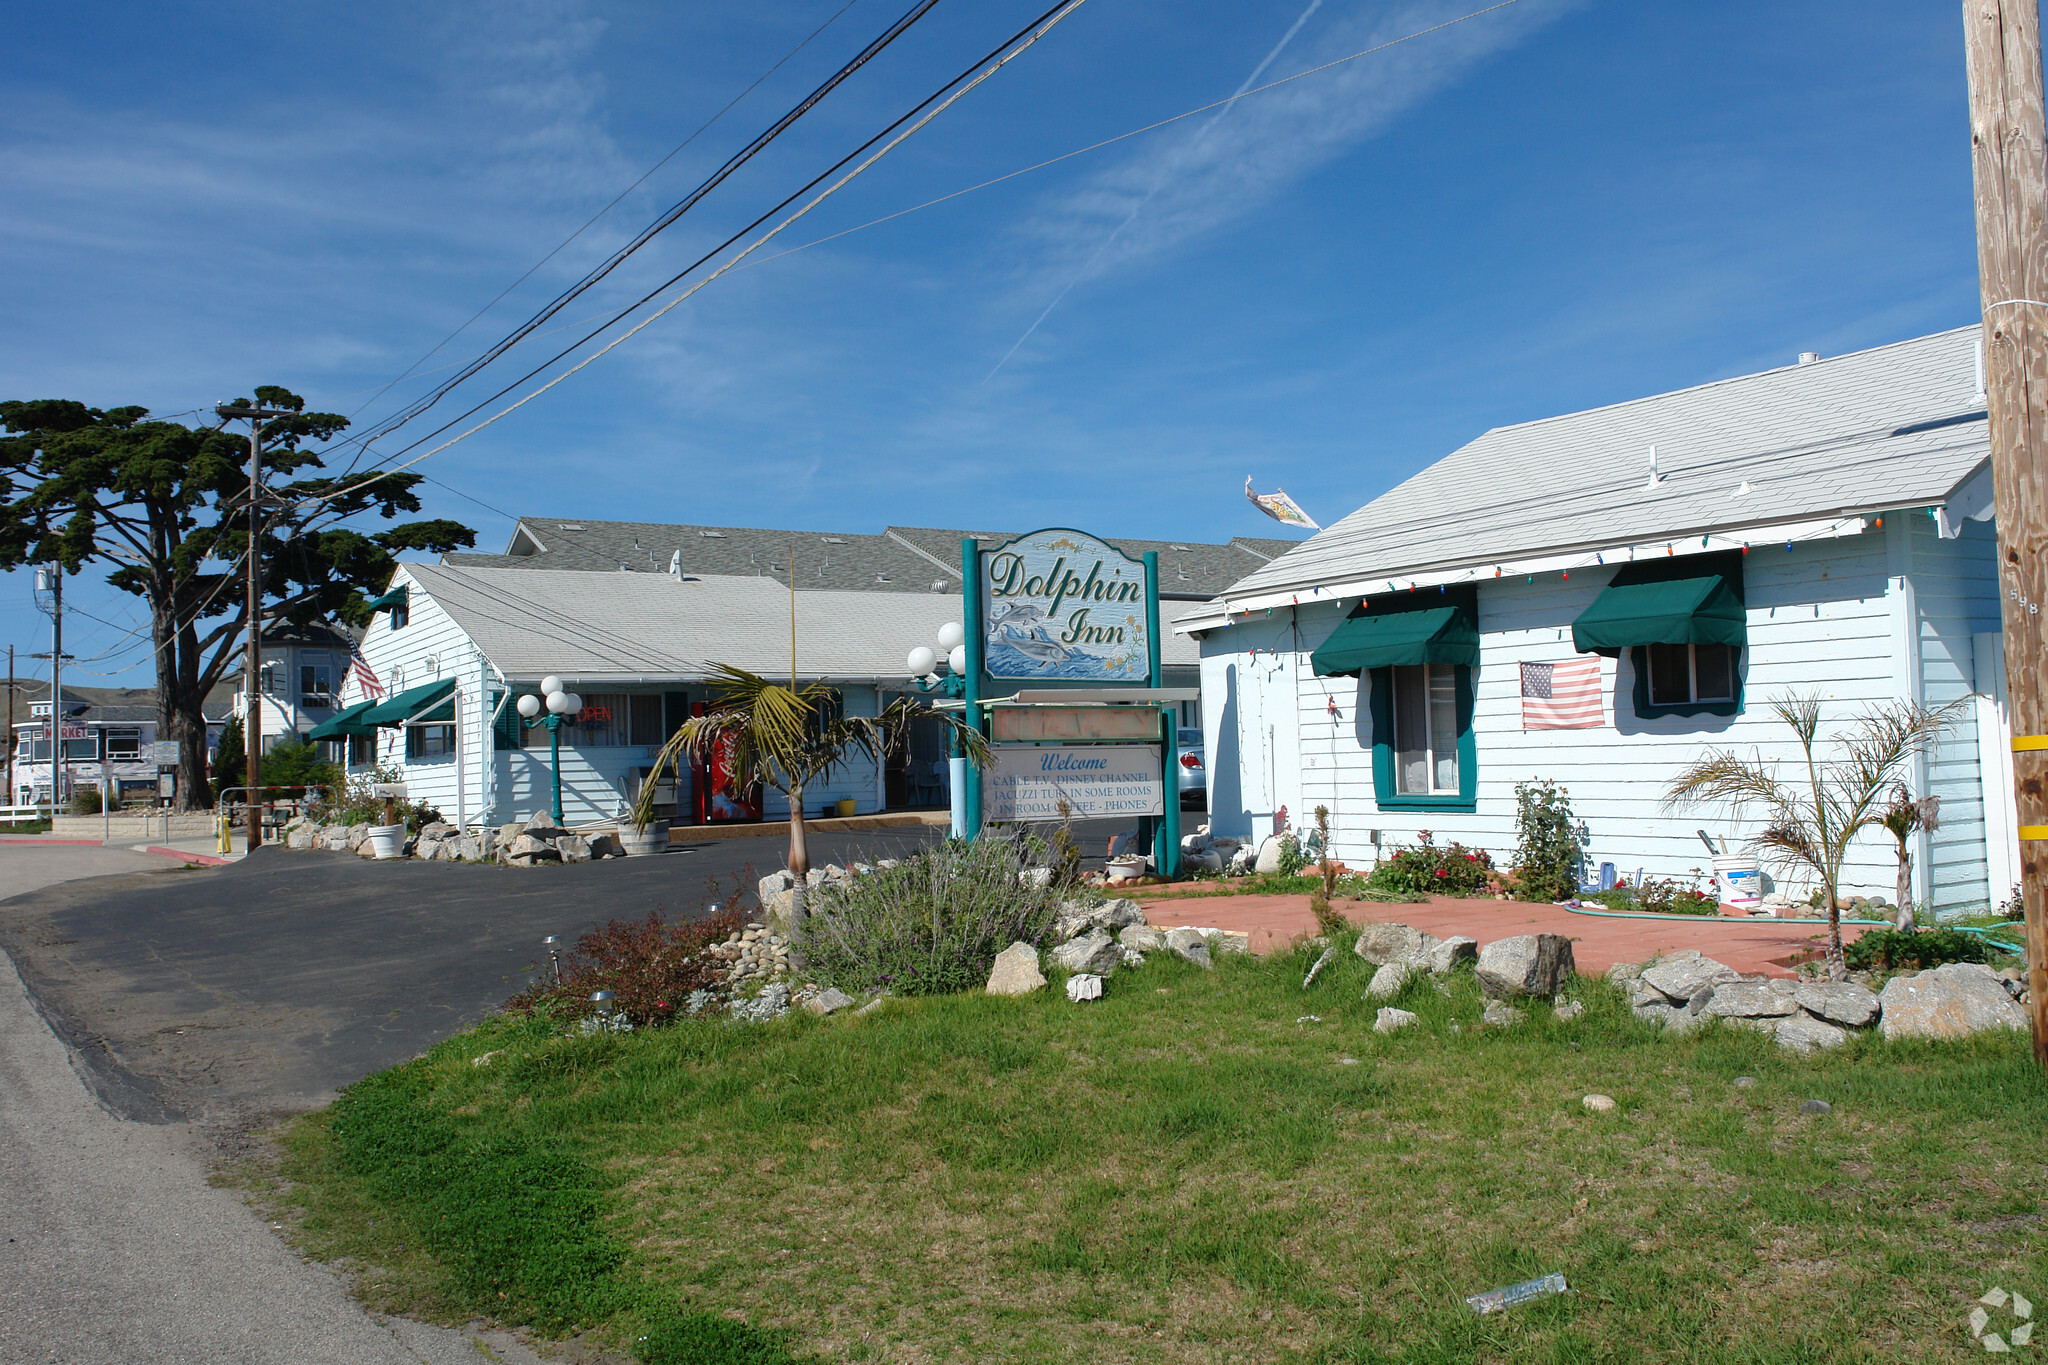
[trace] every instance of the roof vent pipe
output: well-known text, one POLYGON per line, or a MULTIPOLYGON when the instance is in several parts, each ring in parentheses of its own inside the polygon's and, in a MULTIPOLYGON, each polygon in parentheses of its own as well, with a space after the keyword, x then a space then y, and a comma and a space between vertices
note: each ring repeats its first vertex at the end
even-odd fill
POLYGON ((1656 447, 1653 443, 1649 448, 1649 475, 1645 488, 1654 488, 1662 482, 1662 477, 1659 471, 1656 447))
POLYGON ((1822 358, 1817 352, 1803 351, 1797 354, 1797 364, 1803 366, 1818 362, 1822 358))

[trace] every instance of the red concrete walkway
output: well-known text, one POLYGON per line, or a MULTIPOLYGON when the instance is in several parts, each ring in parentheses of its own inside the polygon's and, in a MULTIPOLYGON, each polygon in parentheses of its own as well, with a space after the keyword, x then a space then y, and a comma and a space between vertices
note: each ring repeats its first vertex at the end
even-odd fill
MULTIPOLYGON (((1438 897, 1423 905, 1336 901, 1335 907, 1352 922, 1400 922, 1444 938, 1463 933, 1484 943, 1514 935, 1546 932, 1564 935, 1573 941, 1574 958, 1580 973, 1597 975, 1616 962, 1640 963, 1658 954, 1692 948, 1743 972, 1790 976, 1792 964, 1827 939, 1825 926, 1746 918, 1630 919, 1578 914, 1557 905, 1438 897)), ((1137 897, 1155 927, 1194 925, 1248 933, 1253 952, 1269 952, 1317 931, 1306 895, 1248 895, 1224 897, 1137 897)), ((1843 940, 1851 941, 1863 929, 1844 925, 1843 940)))

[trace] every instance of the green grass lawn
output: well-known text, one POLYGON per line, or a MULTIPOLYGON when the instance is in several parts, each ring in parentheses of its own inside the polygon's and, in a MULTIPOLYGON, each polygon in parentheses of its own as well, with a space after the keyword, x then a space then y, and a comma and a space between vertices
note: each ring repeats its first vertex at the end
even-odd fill
POLYGON ((1412 983, 1400 1002, 1423 1022, 1394 1036, 1374 1035, 1364 965, 1348 952, 1305 993, 1300 953, 1200 970, 1166 959, 1112 977, 1104 1000, 1076 1007, 1054 987, 1021 1001, 973 995, 891 1003, 870 1015, 579 1037, 540 1020, 496 1019, 360 1086, 289 1132, 278 1192, 307 1251, 354 1266, 372 1305, 445 1318, 482 1313, 563 1333, 583 1327, 658 1361, 849 1361, 1762 1362, 1943 1360, 1980 1355, 1963 1322, 1975 1299, 1996 1283, 2048 1305, 2048 1245, 2041 1224, 2048 1091, 2017 1034, 1935 1046, 1865 1041, 1810 1059, 1733 1029, 1668 1040, 1636 1022, 1605 983, 1581 982, 1585 1017, 1482 1031, 1474 978, 1412 983), (1478 1319, 1464 1296, 1557 1270, 1575 1293, 1478 1319), (692 1332, 723 1334, 724 1346, 675 1347, 692 1332), (1584 1109, 1589 1091, 1617 1099, 1612 1115, 1584 1109), (1801 1115, 1807 1098, 1828 1100, 1832 1114, 1801 1115))

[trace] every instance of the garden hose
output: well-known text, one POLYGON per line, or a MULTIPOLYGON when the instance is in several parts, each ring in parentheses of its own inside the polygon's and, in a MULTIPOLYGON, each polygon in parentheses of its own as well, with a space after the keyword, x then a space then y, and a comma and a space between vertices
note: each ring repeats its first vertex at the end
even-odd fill
MULTIPOLYGON (((1599 917, 1657 920, 1683 921, 1696 923, 1717 920, 1733 920, 1734 916, 1667 914, 1647 912, 1625 912, 1606 910, 1593 910, 1560 901, 1559 906, 1575 914, 1599 917)), ((1772 923, 1825 925, 1830 922, 1825 919, 1784 919, 1743 916, 1739 922, 1746 922, 1767 920, 1772 923)), ((1845 926, 1887 926, 1891 922, 1883 920, 1853 919, 1844 917, 1837 922, 1845 926)))

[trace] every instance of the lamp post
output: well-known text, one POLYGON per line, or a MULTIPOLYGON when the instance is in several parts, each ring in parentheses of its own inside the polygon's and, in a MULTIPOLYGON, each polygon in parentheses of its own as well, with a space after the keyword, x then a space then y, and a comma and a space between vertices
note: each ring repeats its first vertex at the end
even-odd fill
POLYGON ((560 747, 559 732, 561 726, 571 721, 583 709, 580 695, 564 691, 561 679, 550 675, 541 682, 541 695, 527 694, 518 699, 517 708, 526 729, 544 725, 550 733, 551 765, 553 772, 553 792, 552 817, 559 826, 563 820, 561 793, 560 747), (544 707, 547 715, 540 715, 544 707))
MULTIPOLYGON (((937 648, 919 646, 910 651, 907 661, 909 671, 920 690, 955 699, 964 698, 967 655, 964 629, 959 622, 946 622, 936 632, 937 648)), ((954 837, 967 837, 966 794, 970 763, 962 751, 957 731, 949 732, 949 786, 952 833, 954 837)))

